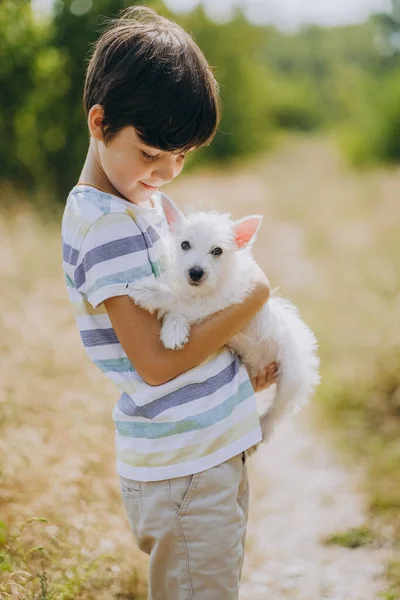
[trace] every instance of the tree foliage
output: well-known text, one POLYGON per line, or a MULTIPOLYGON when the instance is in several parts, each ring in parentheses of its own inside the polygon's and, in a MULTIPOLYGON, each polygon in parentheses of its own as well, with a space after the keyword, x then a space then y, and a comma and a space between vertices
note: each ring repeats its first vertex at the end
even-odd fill
MULTIPOLYGON (((377 15, 364 24, 331 28, 307 26, 294 33, 283 33, 270 26, 255 26, 248 23, 238 8, 231 22, 218 24, 208 19, 201 6, 186 15, 172 15, 159 0, 145 2, 178 22, 190 32, 203 50, 220 84, 223 114, 219 132, 211 145, 194 156, 189 165, 207 161, 221 162, 267 150, 277 129, 294 129, 311 131, 323 128, 340 131, 346 151, 355 160, 398 160, 400 156, 400 107, 399 98, 400 0, 394 0, 391 15, 377 15)), ((3 141, 0 147, 0 178, 27 190, 51 190, 61 202, 77 180, 88 146, 88 130, 82 104, 84 76, 90 50, 105 24, 105 18, 114 16, 133 1, 123 0, 55 0, 53 13, 49 19, 39 19, 26 0, 4 0, 0 6, 0 136, 3 141)))

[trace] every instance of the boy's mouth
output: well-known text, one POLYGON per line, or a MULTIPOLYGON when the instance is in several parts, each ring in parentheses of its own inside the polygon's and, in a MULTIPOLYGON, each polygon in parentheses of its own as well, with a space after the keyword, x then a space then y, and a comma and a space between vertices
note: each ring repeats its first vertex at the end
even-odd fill
POLYGON ((158 186, 151 186, 147 184, 143 183, 145 182, 139 182, 146 188, 152 190, 157 190, 158 188, 158 186))

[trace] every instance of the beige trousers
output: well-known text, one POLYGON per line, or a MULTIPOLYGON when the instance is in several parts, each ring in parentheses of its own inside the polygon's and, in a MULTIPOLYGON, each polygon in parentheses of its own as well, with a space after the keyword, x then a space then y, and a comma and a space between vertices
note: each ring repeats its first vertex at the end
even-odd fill
POLYGON ((153 482, 139 482, 120 477, 120 487, 129 522, 139 548, 150 556, 148 600, 237 600, 244 555, 248 510, 249 492, 245 452, 205 471, 191 475, 153 482))

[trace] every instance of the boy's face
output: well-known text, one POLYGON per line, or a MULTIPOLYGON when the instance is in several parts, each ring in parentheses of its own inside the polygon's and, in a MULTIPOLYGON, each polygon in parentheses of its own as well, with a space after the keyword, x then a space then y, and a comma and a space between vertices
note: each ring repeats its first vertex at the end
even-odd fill
MULTIPOLYGON (((115 189, 124 197, 135 204, 145 202, 161 186, 172 181, 182 171, 184 164, 184 154, 167 152, 146 145, 140 140, 133 126, 124 127, 105 146, 101 129, 102 116, 99 123, 94 117, 95 128, 92 129, 89 115, 89 128, 96 141, 98 166, 115 189)), ((97 105, 91 111, 97 107, 101 109, 99 115, 103 115, 101 106, 97 105)))

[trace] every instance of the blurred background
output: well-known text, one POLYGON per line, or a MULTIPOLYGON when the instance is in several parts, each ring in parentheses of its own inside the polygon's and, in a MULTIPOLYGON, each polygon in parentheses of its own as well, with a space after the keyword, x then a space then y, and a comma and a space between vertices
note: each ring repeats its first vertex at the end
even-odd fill
MULTIPOLYGON (((399 4, 380 0, 355 0, 351 2, 319 3, 315 0, 306 0, 300 3, 295 0, 224 0, 201 2, 193 0, 167 0, 164 4, 157 2, 146 3, 181 23, 195 38, 213 67, 220 83, 224 114, 221 130, 211 146, 195 159, 200 162, 226 162, 234 158, 254 156, 272 147, 277 133, 283 131, 330 132, 337 138, 347 159, 357 164, 372 162, 395 162, 400 157, 399 114, 399 51, 400 47, 399 4)), ((0 153, 0 179, 28 192, 51 192, 56 202, 62 203, 81 167, 87 148, 88 139, 82 106, 82 89, 89 50, 104 25, 101 17, 116 15, 120 9, 132 3, 119 0, 54 0, 6 1, 0 5, 1 51, 0 81, 2 85, 0 133, 2 141, 0 153)))
MULTIPOLYGON (((270 278, 271 286, 294 302, 319 339, 323 380, 308 415, 315 429, 337 449, 349 469, 362 468, 363 491, 367 499, 367 537, 364 530, 340 537, 343 548, 384 542, 393 548, 393 558, 387 563, 385 600, 400 598, 400 239, 400 1, 378 0, 301 0, 158 0, 143 3, 180 23, 200 45, 220 84, 224 118, 212 144, 189 157, 183 173, 166 191, 181 205, 198 199, 207 207, 230 211, 235 218, 259 212, 265 216, 253 253, 270 278)), ((133 3, 120 0, 2 0, 0 8, 0 334, 0 598, 51 599, 145 599, 146 558, 136 553, 117 489, 111 409, 119 394, 87 359, 68 302, 61 265, 60 217, 69 191, 77 181, 88 148, 88 132, 82 104, 84 76, 90 49, 104 26, 104 19, 133 3)))

